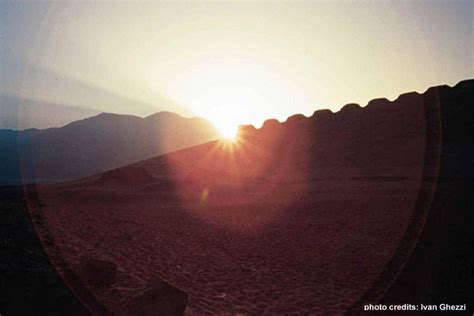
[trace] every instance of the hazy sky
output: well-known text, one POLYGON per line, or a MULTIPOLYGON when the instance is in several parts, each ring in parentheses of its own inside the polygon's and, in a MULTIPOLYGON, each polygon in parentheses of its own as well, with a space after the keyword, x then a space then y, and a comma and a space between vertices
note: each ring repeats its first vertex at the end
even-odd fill
POLYGON ((474 1, 372 2, 345 3, 339 2, 255 2, 192 2, 120 2, 1 2, 0 75, 1 93, 36 100, 91 108, 104 111, 145 115, 161 110, 171 110, 186 116, 204 116, 219 124, 252 123, 258 125, 266 118, 284 119, 294 113, 312 114, 316 109, 325 108, 336 110, 348 102, 357 102, 364 106, 371 98, 384 96, 393 99, 400 93, 413 90, 424 91, 428 86, 446 83, 452 85, 463 79, 474 77, 474 1))

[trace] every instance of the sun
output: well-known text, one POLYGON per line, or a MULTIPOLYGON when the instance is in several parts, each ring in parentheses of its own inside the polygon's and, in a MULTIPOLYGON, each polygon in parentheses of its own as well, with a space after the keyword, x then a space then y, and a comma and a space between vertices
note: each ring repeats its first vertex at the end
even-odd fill
POLYGON ((213 107, 205 114, 203 116, 209 120, 214 126, 220 134, 223 139, 235 142, 237 139, 239 127, 242 123, 244 111, 239 111, 240 107, 233 105, 227 105, 229 106, 213 107))
POLYGON ((238 124, 233 123, 223 120, 225 121, 217 122, 213 122, 215 127, 221 135, 223 139, 228 140, 233 142, 236 141, 238 133, 238 124))

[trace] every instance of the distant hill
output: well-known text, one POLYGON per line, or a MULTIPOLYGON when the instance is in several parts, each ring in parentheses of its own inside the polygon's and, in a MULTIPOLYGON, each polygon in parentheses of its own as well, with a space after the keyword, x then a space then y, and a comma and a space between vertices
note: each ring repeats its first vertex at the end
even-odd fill
POLYGON ((57 181, 75 179, 93 174, 186 147, 206 142, 218 138, 218 134, 214 127, 206 120, 199 118, 185 118, 170 112, 160 112, 145 118, 134 116, 103 113, 96 116, 71 123, 61 128, 37 129, 30 129, 22 131, 6 130, 0 130, 0 183, 18 183, 22 179, 28 182, 57 181))
POLYGON ((73 106, 69 106, 48 102, 32 100, 9 95, 0 95, 0 129, 8 129, 21 130, 33 128, 37 128, 41 129, 53 127, 60 127, 72 122, 99 114, 100 111, 88 108, 73 106))

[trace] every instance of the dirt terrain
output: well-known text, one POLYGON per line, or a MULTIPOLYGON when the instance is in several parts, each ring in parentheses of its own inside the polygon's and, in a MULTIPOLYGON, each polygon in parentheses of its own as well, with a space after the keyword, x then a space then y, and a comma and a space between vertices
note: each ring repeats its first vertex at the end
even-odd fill
MULTIPOLYGON (((407 184, 408 188, 389 182, 339 183, 333 181, 334 190, 340 194, 340 186, 344 185, 346 190, 343 200, 326 188, 307 192, 289 207, 282 207, 279 202, 262 200, 247 204, 219 203, 211 205, 191 204, 183 206, 178 199, 164 202, 152 192, 132 193, 126 188, 109 188, 102 186, 94 190, 77 188, 49 199, 44 212, 45 221, 62 256, 68 264, 75 265, 85 255, 110 260, 118 265, 120 273, 117 283, 111 288, 95 289, 95 293, 109 309, 118 311, 130 296, 141 289, 149 279, 158 276, 188 293, 190 297, 188 314, 221 313, 237 314, 342 312, 356 300, 371 284, 393 254, 408 224, 416 195, 416 185, 407 184), (364 185, 374 187, 369 194, 360 194, 360 188, 364 185)), ((142 189, 133 185, 133 191, 142 189)))
POLYGON ((41 187, 42 225, 55 250, 49 255, 63 258, 67 265, 74 268, 85 256, 109 260, 119 266, 118 281, 111 287, 90 287, 92 291, 111 312, 120 312, 132 296, 139 294, 150 279, 157 276, 187 293, 190 297, 186 312, 191 315, 214 314, 276 314, 340 313, 350 307, 370 286, 393 255, 410 221, 420 184, 421 170, 413 167, 406 176, 407 169, 391 169, 392 176, 366 176, 355 168, 339 169, 334 177, 321 177, 307 169, 309 159, 303 155, 286 157, 284 162, 269 170, 267 166, 277 161, 271 148, 246 144, 243 138, 241 144, 214 142, 105 173, 95 177, 65 185, 41 187))

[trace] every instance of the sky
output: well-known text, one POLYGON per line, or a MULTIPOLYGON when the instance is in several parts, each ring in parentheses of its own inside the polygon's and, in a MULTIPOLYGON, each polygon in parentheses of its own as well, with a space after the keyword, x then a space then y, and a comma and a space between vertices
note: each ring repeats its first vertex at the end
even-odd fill
POLYGON ((429 86, 444 84, 454 85, 462 79, 474 78, 474 1, 289 2, 139 2, 81 2, 77 1, 49 2, 0 2, 0 94, 38 101, 38 108, 49 103, 109 112, 146 116, 158 111, 172 111, 187 117, 203 116, 222 128, 242 123, 260 126, 265 119, 276 118, 282 121, 296 112, 311 115, 315 110, 329 108, 335 112, 347 103, 355 102, 364 105, 371 99, 379 97, 396 98, 399 94, 410 91, 424 92, 429 86))

